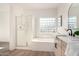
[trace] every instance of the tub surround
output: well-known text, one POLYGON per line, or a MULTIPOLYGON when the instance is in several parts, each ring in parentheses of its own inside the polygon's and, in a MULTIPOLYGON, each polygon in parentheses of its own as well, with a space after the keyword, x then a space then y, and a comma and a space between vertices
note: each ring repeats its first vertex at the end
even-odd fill
POLYGON ((55 49, 54 45, 55 41, 55 38, 34 38, 31 43, 30 46, 31 50, 36 51, 54 51, 55 49))

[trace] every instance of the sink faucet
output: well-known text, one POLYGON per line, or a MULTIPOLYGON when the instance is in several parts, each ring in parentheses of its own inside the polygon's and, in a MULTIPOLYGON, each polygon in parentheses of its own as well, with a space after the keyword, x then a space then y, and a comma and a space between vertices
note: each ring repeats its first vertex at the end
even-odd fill
POLYGON ((67 29, 68 32, 70 30, 72 32, 68 34, 71 36, 73 35, 72 30, 72 29, 67 29))

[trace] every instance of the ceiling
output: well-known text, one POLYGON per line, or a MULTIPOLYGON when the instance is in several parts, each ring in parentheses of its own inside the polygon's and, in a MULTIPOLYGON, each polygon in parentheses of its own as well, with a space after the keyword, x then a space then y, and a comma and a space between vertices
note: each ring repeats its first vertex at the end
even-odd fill
POLYGON ((17 4, 13 4, 21 7, 22 7, 26 9, 44 9, 53 8, 57 8, 59 5, 59 3, 24 3, 20 4, 21 3, 17 4))

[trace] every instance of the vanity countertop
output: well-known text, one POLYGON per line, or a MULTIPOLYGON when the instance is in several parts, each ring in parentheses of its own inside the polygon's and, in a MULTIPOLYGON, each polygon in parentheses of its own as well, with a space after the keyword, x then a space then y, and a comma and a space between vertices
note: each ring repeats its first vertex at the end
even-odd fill
POLYGON ((75 43, 76 42, 77 44, 77 41, 79 45, 79 38, 70 36, 57 36, 57 38, 58 38, 65 42, 70 44, 71 43, 75 43))

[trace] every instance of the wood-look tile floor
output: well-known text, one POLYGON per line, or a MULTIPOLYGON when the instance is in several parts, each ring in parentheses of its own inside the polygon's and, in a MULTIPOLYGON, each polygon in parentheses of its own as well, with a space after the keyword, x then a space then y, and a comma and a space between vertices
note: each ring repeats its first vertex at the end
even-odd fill
POLYGON ((37 51, 25 50, 15 49, 17 50, 8 51, 2 52, 2 55, 0 56, 55 56, 54 52, 50 52, 42 51, 37 51))

